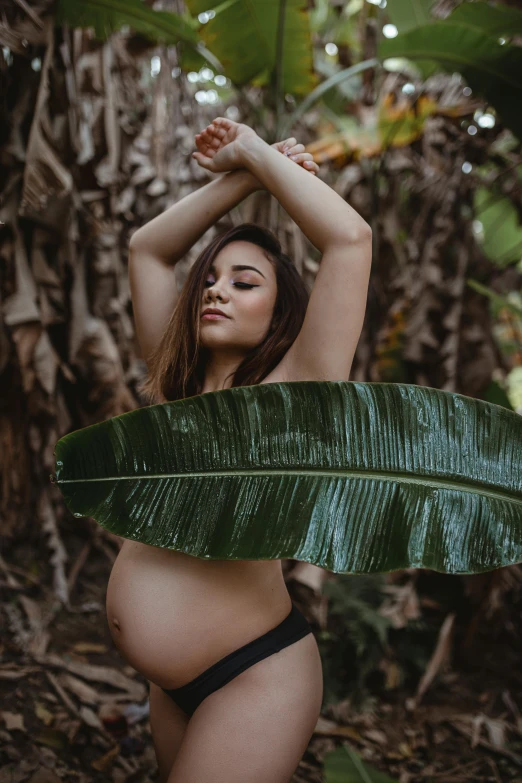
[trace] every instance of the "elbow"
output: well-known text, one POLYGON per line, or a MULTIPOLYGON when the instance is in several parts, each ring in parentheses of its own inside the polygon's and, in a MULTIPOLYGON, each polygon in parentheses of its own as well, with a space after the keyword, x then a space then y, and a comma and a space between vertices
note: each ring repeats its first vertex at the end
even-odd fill
POLYGON ((351 241, 355 243, 363 243, 372 242, 372 229, 370 225, 366 221, 362 220, 359 225, 356 226, 351 233, 352 237, 351 241))
POLYGON ((342 238, 343 243, 358 244, 372 244, 372 228, 367 222, 361 219, 356 225, 351 226, 343 231, 342 238))
POLYGON ((363 221, 363 238, 368 239, 371 243, 373 237, 372 228, 370 224, 365 221, 363 221))
POLYGON ((138 244, 139 240, 138 233, 139 235, 139 229, 138 229, 133 232, 128 242, 128 246, 129 250, 134 249, 135 249, 137 244, 138 244))

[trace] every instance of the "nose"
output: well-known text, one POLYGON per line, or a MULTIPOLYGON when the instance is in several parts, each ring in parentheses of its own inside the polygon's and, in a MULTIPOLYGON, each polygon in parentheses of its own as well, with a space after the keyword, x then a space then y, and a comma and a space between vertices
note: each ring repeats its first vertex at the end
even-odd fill
POLYGON ((212 287, 206 289, 206 294, 211 300, 215 300, 218 297, 221 301, 223 298, 220 292, 212 287))

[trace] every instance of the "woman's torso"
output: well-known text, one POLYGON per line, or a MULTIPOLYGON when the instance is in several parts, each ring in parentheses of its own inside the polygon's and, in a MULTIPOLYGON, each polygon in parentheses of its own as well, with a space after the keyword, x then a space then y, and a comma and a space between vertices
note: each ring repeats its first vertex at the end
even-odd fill
POLYGON ((180 552, 125 540, 113 566, 108 585, 106 602, 107 618, 114 642, 125 659, 148 679, 165 688, 176 688, 191 680, 219 659, 279 624, 291 610, 291 602, 283 577, 281 561, 215 561, 193 557, 180 552))

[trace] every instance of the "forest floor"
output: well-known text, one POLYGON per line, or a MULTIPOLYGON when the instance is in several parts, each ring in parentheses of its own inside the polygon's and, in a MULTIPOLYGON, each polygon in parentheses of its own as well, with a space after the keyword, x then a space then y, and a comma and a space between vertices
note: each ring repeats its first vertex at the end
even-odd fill
MULTIPOLYGON (((115 551, 101 538, 94 547, 91 542, 75 542, 70 558, 70 605, 53 612, 52 566, 35 566, 35 555, 28 544, 4 556, 1 566, 2 607, 0 747, 0 783, 45 783, 97 781, 158 783, 158 774, 149 726, 147 680, 124 661, 112 641, 105 614, 105 595, 115 551)), ((477 634, 469 668, 441 667, 435 656, 430 665, 441 668, 414 706, 417 684, 399 685, 374 697, 371 709, 355 711, 349 697, 334 704, 323 704, 322 715, 291 783, 384 783, 389 780, 405 783, 459 783, 463 782, 522 783, 522 716, 517 705, 522 704, 522 671, 517 646, 488 637, 487 621, 477 634), (354 776, 342 771, 343 758, 353 758, 352 750, 365 764, 354 776), (327 759, 333 750, 340 759, 339 766, 327 759)), ((291 598, 306 615, 308 596, 302 585, 287 582, 291 598)), ((520 618, 520 607, 513 608, 513 622, 520 618)))

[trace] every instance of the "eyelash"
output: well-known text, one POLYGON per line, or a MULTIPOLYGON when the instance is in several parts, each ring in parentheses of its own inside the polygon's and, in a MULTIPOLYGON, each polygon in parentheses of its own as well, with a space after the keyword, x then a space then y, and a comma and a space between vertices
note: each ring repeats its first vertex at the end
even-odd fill
MULTIPOLYGON (((240 283, 236 283, 234 284, 235 286, 244 287, 250 289, 258 286, 252 284, 240 283)), ((206 281, 204 285, 206 287, 209 282, 210 281, 206 281)))

